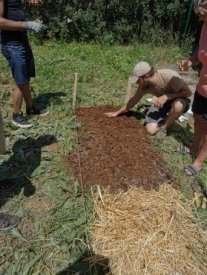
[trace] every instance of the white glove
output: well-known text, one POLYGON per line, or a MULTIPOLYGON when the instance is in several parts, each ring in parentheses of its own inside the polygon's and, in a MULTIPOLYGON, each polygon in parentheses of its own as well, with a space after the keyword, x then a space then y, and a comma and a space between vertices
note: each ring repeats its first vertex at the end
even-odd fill
POLYGON ((42 31, 46 29, 46 27, 41 23, 34 21, 27 21, 26 24, 28 30, 31 30, 37 32, 37 33, 42 31))

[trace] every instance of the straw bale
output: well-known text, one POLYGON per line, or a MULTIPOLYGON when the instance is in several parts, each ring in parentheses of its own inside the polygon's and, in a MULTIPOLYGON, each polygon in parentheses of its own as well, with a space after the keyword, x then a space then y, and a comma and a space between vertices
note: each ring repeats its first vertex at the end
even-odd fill
POLYGON ((137 274, 158 275, 156 274, 188 275, 207 274, 207 264, 206 260, 207 252, 207 233, 200 222, 195 219, 192 214, 192 208, 190 204, 185 202, 181 194, 171 186, 167 184, 163 184, 158 191, 153 190, 147 191, 140 188, 130 187, 128 191, 117 194, 112 194, 106 190, 102 195, 100 200, 100 189, 98 197, 94 199, 96 216, 96 220, 91 229, 92 245, 94 252, 108 258, 110 263, 112 274, 119 275, 137 274))

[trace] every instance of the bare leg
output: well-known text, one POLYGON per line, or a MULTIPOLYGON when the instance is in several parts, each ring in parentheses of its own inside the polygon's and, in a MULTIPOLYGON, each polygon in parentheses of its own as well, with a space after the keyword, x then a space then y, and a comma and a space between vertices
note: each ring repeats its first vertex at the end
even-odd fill
POLYGON ((172 105, 172 107, 169 114, 166 119, 164 126, 167 129, 181 114, 182 116, 185 107, 181 101, 180 100, 176 100, 172 105))
MULTIPOLYGON (((207 160, 207 121, 203 119, 205 123, 204 129, 203 127, 202 129, 204 133, 203 136, 203 143, 201 148, 196 158, 192 164, 192 166, 196 168, 198 172, 199 171, 202 169, 202 166, 205 160, 207 160)), ((191 175, 190 171, 187 170, 189 169, 185 169, 185 173, 188 175, 191 175)))
POLYGON ((29 80, 26 84, 22 85, 17 85, 17 87, 16 87, 13 95, 14 109, 14 113, 18 113, 21 112, 23 97, 26 103, 26 105, 29 109, 32 105, 32 100, 30 87, 30 83, 29 80))
POLYGON ((21 92, 18 87, 16 87, 13 94, 14 111, 14 113, 20 113, 22 108, 23 96, 21 92))
MULTIPOLYGON (((184 107, 183 103, 179 100, 175 100, 175 102, 173 104, 169 114, 166 119, 164 125, 162 127, 166 129, 183 113, 184 107)), ((149 122, 151 123, 146 124, 146 126, 145 126, 148 133, 153 135, 154 134, 159 131, 160 128, 158 124, 154 122, 153 123, 149 122)))
POLYGON ((201 149, 197 157, 193 163, 194 166, 198 168, 198 169, 202 167, 203 162, 207 159, 207 135, 206 133, 203 145, 201 148, 201 149))
POLYGON ((204 137, 204 130, 206 122, 203 118, 203 116, 202 115, 194 114, 194 131, 193 142, 190 148, 191 152, 198 154, 199 151, 202 145, 204 137))
MULTIPOLYGON (((167 129, 182 113, 183 115, 183 113, 185 106, 182 101, 181 99, 178 99, 173 102, 173 103, 170 111, 168 116, 166 117, 164 125, 162 127, 163 129, 167 129)), ((148 133, 153 134, 157 133, 160 129, 158 123, 152 122, 154 123, 149 123, 145 126, 148 133)))
POLYGON ((153 135, 159 130, 159 125, 157 123, 153 123, 149 122, 151 123, 147 123, 145 126, 147 133, 153 135))

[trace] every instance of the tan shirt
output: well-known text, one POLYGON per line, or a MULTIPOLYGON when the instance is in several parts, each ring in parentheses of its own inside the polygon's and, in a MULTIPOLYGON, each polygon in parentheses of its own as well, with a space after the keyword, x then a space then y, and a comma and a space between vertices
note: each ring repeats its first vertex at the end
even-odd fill
POLYGON ((169 69, 159 69, 161 70, 157 70, 158 75, 158 79, 156 84, 155 85, 151 85, 145 88, 143 87, 140 89, 142 90, 146 93, 150 93, 158 97, 166 94, 170 94, 179 93, 179 91, 183 85, 184 83, 184 81, 176 71, 169 69))

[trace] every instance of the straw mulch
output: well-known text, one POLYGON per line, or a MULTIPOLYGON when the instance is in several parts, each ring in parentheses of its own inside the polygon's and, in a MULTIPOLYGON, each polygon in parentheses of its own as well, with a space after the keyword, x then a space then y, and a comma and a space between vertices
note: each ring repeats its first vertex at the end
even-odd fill
POLYGON ((108 258, 110 262, 110 267, 113 275, 117 275, 121 274, 125 275, 130 274, 151 274, 155 275, 159 274, 186 275, 207 274, 207 263, 206 259, 207 255, 207 233, 199 222, 195 220, 192 214, 192 207, 184 201, 179 191, 167 184, 162 184, 159 191, 152 190, 147 192, 141 188, 132 187, 126 192, 122 192, 118 194, 112 194, 106 191, 102 196, 99 191, 99 197, 94 199, 96 215, 96 220, 91 229, 92 244, 94 252, 108 258))

